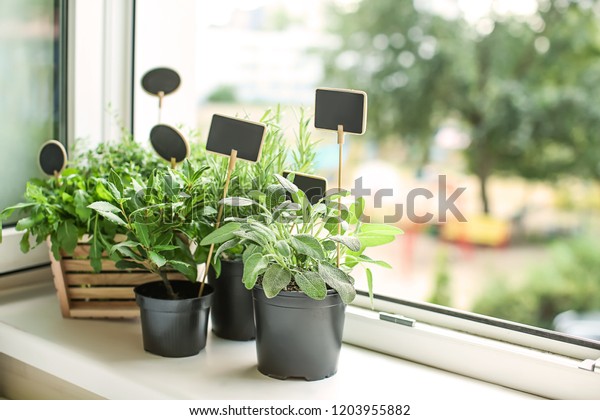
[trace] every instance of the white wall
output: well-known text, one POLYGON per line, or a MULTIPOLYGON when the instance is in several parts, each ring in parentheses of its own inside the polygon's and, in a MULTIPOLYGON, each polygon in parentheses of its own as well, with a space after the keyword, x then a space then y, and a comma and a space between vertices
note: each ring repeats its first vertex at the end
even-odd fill
POLYGON ((147 71, 157 67, 169 67, 178 72, 181 78, 181 85, 177 90, 164 98, 162 111, 161 122, 175 126, 181 124, 189 128, 196 128, 197 102, 195 81, 196 29, 196 0, 137 0, 136 5, 136 35, 134 85, 134 136, 138 141, 146 142, 151 129, 158 121, 158 98, 147 93, 141 87, 141 79, 147 71))

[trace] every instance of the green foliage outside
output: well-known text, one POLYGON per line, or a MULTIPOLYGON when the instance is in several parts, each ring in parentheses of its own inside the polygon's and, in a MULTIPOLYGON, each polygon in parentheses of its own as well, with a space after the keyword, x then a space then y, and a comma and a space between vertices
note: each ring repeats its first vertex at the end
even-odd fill
POLYGON ((427 161, 430 147, 436 131, 447 122, 458 124, 470 135, 471 142, 464 153, 468 169, 480 180, 482 208, 487 214, 491 210, 486 183, 492 175, 511 174, 534 179, 555 179, 565 174, 598 180, 600 176, 600 149, 599 145, 600 115, 597 99, 600 95, 600 48, 599 1, 540 0, 537 14, 524 17, 494 14, 473 24, 462 18, 447 19, 427 9, 426 2, 387 0, 359 1, 357 10, 350 13, 339 10, 333 12, 332 32, 340 37, 341 47, 330 53, 326 68, 327 79, 332 84, 365 90, 369 93, 369 130, 377 140, 402 140, 411 152, 411 162, 419 166, 427 161))
POLYGON ((488 286, 471 310, 475 312, 494 317, 544 328, 552 328, 552 321, 556 315, 567 310, 586 311, 600 309, 600 275, 600 252, 600 242, 598 237, 589 235, 556 242, 551 246, 552 258, 550 264, 533 268, 528 272, 523 284, 518 287, 510 287, 500 278, 488 286))

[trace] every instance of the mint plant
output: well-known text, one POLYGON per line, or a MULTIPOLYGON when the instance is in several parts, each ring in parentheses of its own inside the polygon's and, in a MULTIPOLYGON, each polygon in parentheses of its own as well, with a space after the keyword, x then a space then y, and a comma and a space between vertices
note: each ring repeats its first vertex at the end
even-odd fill
MULTIPOLYGON (((314 205, 310 204, 303 193, 288 179, 275 175, 278 183, 267 187, 268 193, 257 201, 243 197, 226 198, 223 203, 232 207, 245 207, 253 209, 253 213, 243 218, 229 218, 226 224, 205 237, 200 244, 205 246, 212 244, 220 245, 215 253, 215 261, 222 252, 244 246, 243 258, 244 266, 243 281, 247 289, 251 289, 259 282, 268 298, 272 298, 282 290, 303 292, 313 299, 321 300, 325 298, 328 287, 337 291, 344 302, 349 303, 355 298, 356 292, 350 271, 359 264, 375 264, 390 268, 386 262, 373 260, 364 253, 367 248, 382 245, 392 241, 403 231, 392 225, 362 223, 361 218, 364 208, 364 198, 358 198, 344 211, 341 234, 337 235, 338 212, 336 199, 340 194, 329 195, 314 205), (336 267, 336 242, 341 244, 341 267, 336 267)), ((372 272, 366 267, 369 291, 372 298, 372 272)))
POLYGON ((61 253, 72 254, 79 240, 85 235, 97 234, 91 243, 90 264, 95 271, 101 271, 101 254, 106 250, 105 244, 122 231, 120 227, 101 218, 87 206, 96 201, 105 201, 116 205, 112 196, 106 187, 106 180, 112 176, 111 171, 120 178, 128 179, 139 174, 145 175, 149 173, 149 169, 162 165, 158 158, 133 140, 130 135, 125 135, 120 141, 112 143, 100 143, 95 149, 79 152, 58 179, 52 177, 44 179, 32 179, 26 184, 25 201, 0 211, 0 242, 2 223, 14 214, 21 214, 15 229, 24 232, 21 242, 21 250, 25 253, 31 249, 30 240, 33 240, 33 248, 49 238, 53 255, 57 259, 61 259, 61 253), (99 241, 100 235, 105 240, 99 241))

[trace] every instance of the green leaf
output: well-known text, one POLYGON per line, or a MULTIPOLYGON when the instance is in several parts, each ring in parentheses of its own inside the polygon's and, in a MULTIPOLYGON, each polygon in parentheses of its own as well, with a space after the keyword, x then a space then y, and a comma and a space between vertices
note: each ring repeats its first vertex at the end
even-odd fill
POLYGON ((125 221, 115 214, 110 212, 106 212, 98 210, 96 210, 99 214, 108 220, 116 224, 121 226, 125 226, 127 225, 125 221))
POLYGON ((303 273, 296 273, 294 277, 295 280, 300 289, 308 296, 316 300, 323 300, 326 296, 327 292, 326 288, 326 284, 324 280, 319 273, 313 272, 305 272, 303 273))
POLYGON ((361 243, 359 239, 354 237, 336 235, 328 238, 345 246, 351 250, 357 252, 361 249, 361 243))
POLYGON ((30 248, 30 244, 29 240, 30 236, 29 231, 26 231, 23 235, 20 241, 20 248, 21 252, 25 253, 29 252, 30 248))
POLYGON ((290 283, 291 279, 291 273, 282 267, 276 264, 269 267, 263 275, 262 286, 264 290, 266 298, 273 298, 290 283))
POLYGON ((85 222, 88 221, 92 214, 92 210, 87 207, 88 203, 86 196, 88 195, 84 190, 79 190, 75 192, 74 198, 75 206, 76 213, 80 220, 85 222))
POLYGON ((147 248, 150 247, 151 242, 151 238, 149 232, 148 226, 146 224, 140 223, 133 223, 132 227, 140 241, 140 242, 143 246, 147 248))
POLYGON ((242 197, 226 197, 228 198, 221 199, 218 204, 223 204, 228 206, 237 207, 243 207, 250 206, 258 203, 250 199, 242 197))
POLYGON ((247 258, 244 263, 243 281, 246 288, 249 290, 253 288, 256 282, 259 275, 266 269, 268 264, 268 260, 264 256, 259 253, 254 253, 247 258))
POLYGON ((32 217, 27 217, 19 220, 16 225, 16 230, 19 231, 27 230, 34 226, 36 223, 35 219, 32 217))
POLYGON ((121 260, 116 262, 115 267, 122 270, 139 269, 145 269, 147 268, 143 265, 139 263, 129 260, 121 260))
POLYGON ((90 264, 93 270, 93 271, 97 273, 101 271, 102 267, 102 260, 101 262, 102 254, 102 250, 100 242, 98 238, 97 232, 95 232, 91 239, 90 244, 90 264))
POLYGON ((235 238, 221 244, 214 254, 214 257, 215 261, 219 257, 221 253, 237 245, 238 241, 239 240, 235 238))
POLYGON ((299 191, 298 187, 292 182, 289 180, 278 174, 274 174, 275 178, 276 178, 283 188, 291 194, 295 194, 299 191))
POLYGON ((280 240, 275 243, 275 248, 279 254, 285 257, 289 257, 291 255, 291 251, 290 247, 285 240, 280 240))
POLYGON ((256 231, 246 231, 240 230, 233 233, 239 238, 245 239, 257 244, 262 247, 266 246, 268 242, 268 238, 256 231))
POLYGON ((347 304, 351 303, 354 299, 356 295, 356 291, 353 285, 351 277, 341 270, 327 263, 319 263, 318 267, 318 271, 328 285, 338 292, 343 302, 347 304))
POLYGON ((241 223, 237 222, 232 222, 226 224, 218 229, 217 229, 202 239, 200 243, 201 246, 204 246, 212 244, 219 244, 227 241, 234 238, 234 233, 241 227, 241 223))
POLYGON ((74 250, 77 245, 78 239, 78 230, 74 223, 70 221, 66 221, 60 225, 57 232, 61 248, 68 254, 72 254, 74 250))
POLYGON ((290 245, 300 254, 306 255, 317 260, 323 260, 325 256, 323 248, 321 244, 317 239, 310 235, 304 234, 299 234, 291 237, 290 241, 290 245))
POLYGON ((372 309, 374 307, 373 288, 373 279, 371 270, 367 267, 366 272, 368 291, 371 305, 372 309))
POLYGON ((347 253, 345 260, 345 265, 351 268, 362 262, 377 265, 386 268, 390 269, 393 267, 389 263, 379 260, 374 260, 366 255, 364 254, 355 255, 354 253, 347 253))
POLYGON ((192 281, 196 281, 198 276, 197 270, 197 266, 195 264, 191 264, 180 261, 173 260, 169 260, 167 263, 177 271, 181 273, 188 279, 192 281))
POLYGON ((154 251, 148 251, 148 255, 151 261, 159 267, 159 268, 164 266, 167 262, 167 261, 163 256, 159 254, 154 251))
POLYGON ((404 232, 401 229, 389 224, 369 224, 371 223, 361 225, 357 236, 361 242, 363 247, 371 247, 383 245, 394 241, 396 235, 400 235, 404 232))

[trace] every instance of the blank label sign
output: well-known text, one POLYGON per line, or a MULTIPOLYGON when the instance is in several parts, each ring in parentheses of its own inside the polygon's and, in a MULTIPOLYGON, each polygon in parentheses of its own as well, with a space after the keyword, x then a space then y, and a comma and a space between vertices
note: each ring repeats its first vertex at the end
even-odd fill
POLYGON ((293 183, 305 194, 307 200, 313 205, 319 202, 325 195, 327 188, 327 180, 322 177, 294 172, 284 171, 283 176, 288 179, 290 174, 294 175, 293 183))
POLYGON ((187 141, 179 131, 172 127, 162 124, 158 124, 152 128, 150 135, 150 142, 157 153, 164 159, 168 161, 172 159, 179 163, 186 159, 189 155, 189 146, 187 141))
POLYGON ((56 140, 50 140, 45 143, 42 146, 39 153, 39 163, 40 167, 44 173, 51 176, 62 171, 65 167, 67 162, 67 155, 64 146, 56 140))
POLYGON ((237 150, 237 158, 249 161, 255 162, 259 159, 266 128, 264 124, 252 122, 245 120, 214 114, 211 123, 206 148, 209 151, 220 154, 230 156, 233 149, 237 150))
POLYGON ((349 133, 360 134, 364 134, 366 127, 366 122, 367 96, 365 92, 352 90, 336 89, 316 89, 315 114, 315 127, 318 128, 337 131, 339 125, 343 125, 343 131, 349 133))

